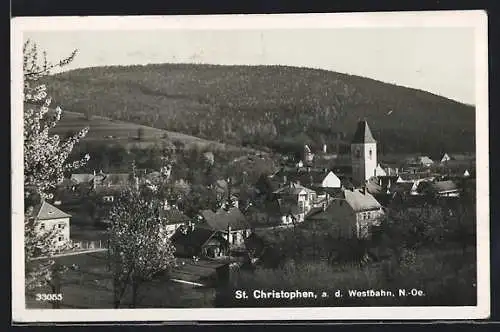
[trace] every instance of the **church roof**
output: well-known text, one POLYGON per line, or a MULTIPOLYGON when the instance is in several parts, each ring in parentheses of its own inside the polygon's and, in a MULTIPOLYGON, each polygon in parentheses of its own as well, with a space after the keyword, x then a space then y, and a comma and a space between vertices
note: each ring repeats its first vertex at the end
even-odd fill
POLYGON ((358 122, 357 128, 352 141, 353 144, 366 143, 376 143, 375 139, 373 137, 370 129, 368 125, 367 121, 362 121, 358 122))

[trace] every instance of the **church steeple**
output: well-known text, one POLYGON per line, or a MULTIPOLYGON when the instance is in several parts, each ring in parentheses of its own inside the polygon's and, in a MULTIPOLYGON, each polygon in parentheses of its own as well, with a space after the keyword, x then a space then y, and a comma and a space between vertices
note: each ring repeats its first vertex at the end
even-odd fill
POLYGON ((352 141, 352 144, 376 143, 376 140, 374 139, 370 129, 366 120, 365 120, 358 122, 357 128, 352 141))
POLYGON ((377 144, 373 136, 366 120, 359 121, 351 144, 351 157, 353 181, 356 185, 363 186, 367 180, 376 175, 377 159, 377 144))

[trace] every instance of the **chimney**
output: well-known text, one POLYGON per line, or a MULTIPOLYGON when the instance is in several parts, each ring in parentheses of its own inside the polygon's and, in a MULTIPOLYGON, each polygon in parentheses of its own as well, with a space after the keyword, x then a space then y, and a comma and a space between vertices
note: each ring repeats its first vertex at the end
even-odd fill
POLYGON ((323 144, 323 153, 325 153, 326 155, 327 151, 327 145, 325 144, 323 144))
POLYGON ((379 178, 379 185, 382 186, 382 180, 383 179, 379 178))
POLYGON ((96 173, 95 168, 93 171, 93 174, 95 177, 96 173))
POLYGON ((285 175, 283 175, 283 184, 286 184, 287 182, 287 176, 285 175))

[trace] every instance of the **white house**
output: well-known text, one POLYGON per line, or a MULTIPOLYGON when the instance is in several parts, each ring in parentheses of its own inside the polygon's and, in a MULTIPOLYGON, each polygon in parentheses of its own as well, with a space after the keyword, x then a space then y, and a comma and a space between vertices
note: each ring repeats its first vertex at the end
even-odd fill
POLYGON ((292 218, 293 219, 298 222, 302 222, 305 216, 314 206, 314 202, 316 198, 316 192, 299 184, 291 182, 289 184, 275 191, 274 192, 278 200, 282 215, 282 220, 284 224, 290 223, 292 218))
POLYGON ((441 159, 441 163, 444 163, 452 159, 450 157, 446 152, 441 159))
POLYGON ((38 225, 37 231, 42 233, 51 231, 52 229, 55 233, 54 238, 54 245, 57 247, 65 244, 70 241, 70 220, 71 216, 50 204, 44 201, 33 209, 31 216, 38 221, 38 225))

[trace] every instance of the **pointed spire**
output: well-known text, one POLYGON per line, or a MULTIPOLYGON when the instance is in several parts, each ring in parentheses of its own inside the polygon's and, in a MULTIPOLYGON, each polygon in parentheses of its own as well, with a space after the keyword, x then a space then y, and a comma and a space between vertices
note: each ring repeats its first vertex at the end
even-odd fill
POLYGON ((354 137, 353 136, 352 144, 353 144, 376 143, 375 139, 374 139, 370 129, 366 120, 365 120, 358 122, 357 128, 354 137))

